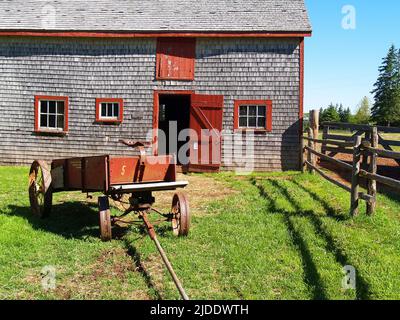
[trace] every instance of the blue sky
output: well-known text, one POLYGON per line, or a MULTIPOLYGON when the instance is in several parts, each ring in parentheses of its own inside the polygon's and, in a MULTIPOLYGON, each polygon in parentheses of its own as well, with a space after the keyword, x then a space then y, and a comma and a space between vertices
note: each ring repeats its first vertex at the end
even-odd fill
POLYGON ((331 103, 341 103, 355 110, 362 97, 367 95, 372 98, 371 91, 378 75, 378 68, 390 45, 395 44, 399 49, 400 45, 400 1, 394 0, 371 1, 367 0, 305 0, 313 28, 313 36, 305 40, 305 111, 325 107, 331 103), (356 28, 352 30, 346 30, 342 28, 342 8, 346 5, 351 5, 355 8, 356 16, 356 28))

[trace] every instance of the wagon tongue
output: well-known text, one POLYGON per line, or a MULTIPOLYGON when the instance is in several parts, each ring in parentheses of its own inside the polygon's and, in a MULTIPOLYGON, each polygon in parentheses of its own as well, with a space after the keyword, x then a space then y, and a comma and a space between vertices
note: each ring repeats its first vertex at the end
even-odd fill
POLYGON ((183 300, 189 300, 189 298, 184 289, 181 283, 173 269, 173 268, 165 253, 158 240, 152 224, 151 224, 145 211, 140 212, 140 218, 143 220, 147 230, 150 237, 154 242, 164 262, 164 263, 168 270, 179 292, 183 300))

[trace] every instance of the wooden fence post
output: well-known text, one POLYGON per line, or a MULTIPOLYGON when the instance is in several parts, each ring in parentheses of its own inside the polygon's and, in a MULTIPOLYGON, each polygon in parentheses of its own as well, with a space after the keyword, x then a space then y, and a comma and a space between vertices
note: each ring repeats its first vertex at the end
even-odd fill
MULTIPOLYGON (((314 165, 314 163, 315 155, 309 151, 308 150, 308 154, 307 158, 308 162, 314 165)), ((308 137, 312 139, 313 139, 313 131, 310 126, 310 128, 308 128, 308 137)), ((308 143, 308 147, 312 149, 314 149, 314 142, 311 140, 309 140, 308 143)), ((309 173, 314 174, 315 172, 315 170, 313 168, 309 167, 309 173)))
POLYGON ((359 214, 359 177, 361 166, 361 150, 360 145, 361 147, 362 137, 358 135, 357 135, 355 139, 354 145, 353 156, 353 161, 352 178, 351 183, 352 181, 351 190, 351 210, 350 215, 355 216, 359 214))
POLYGON ((303 136, 301 136, 300 147, 300 168, 302 173, 306 172, 305 171, 305 145, 303 136))
POLYGON ((313 132, 313 137, 314 139, 318 139, 319 137, 319 110, 311 110, 310 113, 310 127, 312 128, 313 132))
MULTIPOLYGON (((372 202, 371 203, 367 203, 367 214, 369 215, 373 215, 375 211, 376 207, 377 187, 377 183, 374 179, 369 179, 368 182, 368 194, 373 197, 372 198, 372 202)), ((369 172, 373 174, 377 174, 377 154, 371 151, 369 167, 369 172)), ((378 131, 377 127, 373 127, 371 131, 371 147, 374 148, 378 148, 379 142, 379 138, 378 131)))
MULTIPOLYGON (((366 170, 367 170, 368 166, 368 161, 369 157, 367 153, 364 153, 362 156, 362 168, 366 170)), ((367 141, 371 143, 372 145, 372 128, 371 126, 371 130, 365 132, 365 141, 367 141)))
MULTIPOLYGON (((323 135, 322 139, 324 140, 328 139, 329 131, 329 127, 328 125, 324 125, 323 128, 323 135)), ((327 154, 326 147, 327 146, 326 143, 322 143, 321 152, 321 153, 325 155, 327 154)))

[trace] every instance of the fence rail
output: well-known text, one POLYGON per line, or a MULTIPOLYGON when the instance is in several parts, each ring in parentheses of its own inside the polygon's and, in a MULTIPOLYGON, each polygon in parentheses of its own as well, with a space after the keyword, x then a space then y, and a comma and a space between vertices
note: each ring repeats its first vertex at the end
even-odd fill
POLYGON ((318 111, 314 110, 310 113, 310 122, 311 126, 308 131, 308 136, 303 136, 301 140, 301 160, 303 173, 307 168, 310 173, 317 173, 330 182, 343 189, 351 194, 351 210, 350 214, 354 216, 359 214, 359 201, 364 200, 367 204, 367 214, 371 215, 375 212, 377 197, 377 182, 400 191, 400 181, 395 179, 377 174, 377 161, 379 157, 392 159, 397 161, 400 165, 400 152, 393 151, 392 146, 400 146, 400 141, 383 139, 379 132, 390 133, 400 133, 400 128, 393 128, 377 126, 360 125, 337 123, 331 122, 323 123, 323 139, 318 138, 319 133, 318 120, 319 118, 318 111), (337 180, 317 166, 318 158, 332 163, 345 170, 351 172, 351 185, 349 186, 337 180), (329 129, 333 127, 357 131, 351 136, 343 136, 335 134, 330 134, 329 129), (333 158, 337 153, 352 154, 352 164, 333 158), (360 178, 367 179, 367 194, 359 191, 360 187, 360 178), (321 153, 316 148, 317 144, 321 144, 321 153), (380 149, 378 145, 382 145, 385 149, 380 149), (367 171, 364 167, 368 167, 367 171), (308 142, 306 146, 305 141, 308 142))

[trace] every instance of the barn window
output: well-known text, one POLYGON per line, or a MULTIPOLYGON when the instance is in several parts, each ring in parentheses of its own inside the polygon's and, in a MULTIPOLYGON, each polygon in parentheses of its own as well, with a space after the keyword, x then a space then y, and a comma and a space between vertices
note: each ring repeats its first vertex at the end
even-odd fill
POLYGON ((121 123, 123 120, 123 99, 107 98, 103 98, 99 99, 96 99, 96 122, 115 123, 121 123))
POLYGON ((157 42, 157 53, 156 57, 157 61, 156 66, 156 80, 194 80, 195 60, 196 40, 191 38, 159 38, 157 42))
POLYGON ((268 100, 235 100, 234 117, 234 130, 246 130, 265 131, 272 132, 272 101, 268 100))
POLYGON ((68 97, 40 96, 35 96, 35 131, 38 132, 61 133, 68 131, 68 97))

